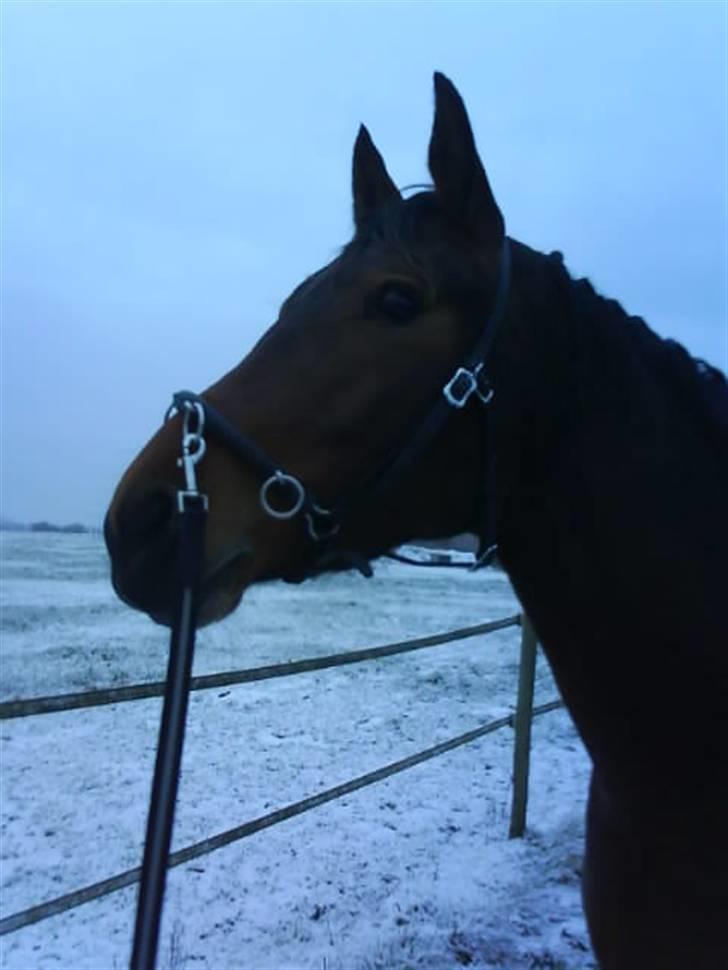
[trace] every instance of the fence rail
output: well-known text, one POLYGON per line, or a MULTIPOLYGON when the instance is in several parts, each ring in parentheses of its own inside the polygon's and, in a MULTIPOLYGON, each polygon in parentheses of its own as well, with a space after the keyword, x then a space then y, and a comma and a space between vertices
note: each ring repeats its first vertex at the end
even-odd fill
MULTIPOLYGON (((190 684, 193 691, 217 688, 312 672, 375 659, 379 659, 436 646, 485 634, 521 624, 521 618, 519 614, 507 618, 430 636, 374 647, 334 654, 319 658, 311 658, 280 664, 193 677, 190 684)), ((112 688, 11 701, 0 703, 0 720, 87 708, 163 696, 166 682, 150 682, 112 688)))
MULTIPOLYGON (((465 639, 518 625, 523 627, 518 699, 516 712, 483 724, 472 730, 416 753, 176 851, 170 855, 169 868, 175 867, 342 797, 509 726, 515 728, 514 782, 510 837, 522 834, 525 824, 529 764, 530 726, 533 718, 563 707, 563 702, 557 699, 533 708, 533 681, 535 674, 536 639, 528 620, 520 615, 419 639, 271 666, 253 668, 194 678, 192 689, 198 690, 251 682, 315 671, 404 653, 465 639)), ((164 683, 148 683, 99 691, 7 702, 0 705, 0 719, 63 711, 159 696, 163 693, 164 683)), ((0 937, 133 885, 141 879, 141 867, 137 867, 0 919, 0 937)))
MULTIPOLYGON (((504 727, 514 725, 514 715, 508 715, 398 761, 316 794, 171 853, 168 868, 176 867, 334 800, 345 796, 424 762, 479 739, 504 727)), ((0 920, 0 937, 20 929, 133 885, 141 879, 141 867, 136 867, 109 878, 27 909, 0 920)), ((533 708, 533 717, 545 714, 562 706, 560 699, 533 708)))
MULTIPOLYGON (((419 567, 448 568, 467 569, 473 572, 477 567, 477 562, 473 556, 469 561, 443 559, 439 560, 435 558, 429 559, 418 559, 412 556, 398 552, 391 552, 387 554, 386 558, 402 563, 419 567)), ((435 549, 430 551, 437 555, 435 549)))

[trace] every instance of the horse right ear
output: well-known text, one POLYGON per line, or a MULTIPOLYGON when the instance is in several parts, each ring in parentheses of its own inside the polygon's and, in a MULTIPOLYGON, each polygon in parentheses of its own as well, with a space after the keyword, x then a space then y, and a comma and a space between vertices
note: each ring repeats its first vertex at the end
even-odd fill
POLYGON ((438 71, 434 76, 435 98, 435 115, 429 150, 429 165, 436 191, 446 210, 473 238, 486 244, 501 240, 504 234, 504 221, 489 185, 485 171, 477 151, 473 134, 463 101, 452 82, 438 71))
POLYGON ((354 147, 352 173, 354 221, 357 231, 371 218, 373 213, 394 198, 401 198, 398 190, 387 171, 382 157, 373 142, 366 127, 361 125, 354 147))

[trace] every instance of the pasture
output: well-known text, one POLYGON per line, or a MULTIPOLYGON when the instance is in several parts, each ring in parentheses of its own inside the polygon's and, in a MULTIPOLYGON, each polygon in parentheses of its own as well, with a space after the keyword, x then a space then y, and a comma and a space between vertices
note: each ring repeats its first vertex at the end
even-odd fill
MULTIPOLYGON (((588 762, 567 712, 560 710, 535 720, 528 834, 524 841, 507 841, 513 732, 509 728, 170 872, 158 963, 163 969, 348 970, 452 967, 581 970, 593 967, 581 910, 579 876, 588 762)), ((514 710, 520 632, 514 628, 412 654, 323 672, 192 694, 173 849, 188 844, 461 733, 514 710)), ((157 699, 2 722, 2 917, 139 864, 161 701, 157 699)), ((194 674, 269 664, 416 637, 508 616, 520 609, 505 574, 490 569, 479 573, 379 562, 372 581, 354 574, 328 575, 298 587, 273 583, 250 589, 236 614, 199 634, 194 674)), ((2 700, 164 679, 168 633, 120 604, 109 587, 106 553, 98 536, 2 534, 2 700)), ((0 939, 2 968, 123 968, 128 962, 136 892, 132 887, 0 939)), ((539 658, 536 703, 557 696, 549 671, 539 658)))

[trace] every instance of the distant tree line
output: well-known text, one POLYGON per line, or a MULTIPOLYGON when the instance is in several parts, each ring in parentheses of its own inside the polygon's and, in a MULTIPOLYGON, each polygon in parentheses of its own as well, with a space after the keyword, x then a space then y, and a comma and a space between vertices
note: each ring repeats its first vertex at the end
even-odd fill
POLYGON ((30 531, 37 532, 46 532, 76 534, 83 534, 89 531, 87 527, 79 523, 73 523, 63 526, 45 521, 31 523, 30 527, 30 531))
POLYGON ((60 525, 46 521, 40 521, 32 523, 29 525, 12 521, 7 519, 0 519, 0 531, 28 531, 46 533, 46 532, 70 534, 84 534, 93 531, 81 523, 73 523, 65 525, 60 525))

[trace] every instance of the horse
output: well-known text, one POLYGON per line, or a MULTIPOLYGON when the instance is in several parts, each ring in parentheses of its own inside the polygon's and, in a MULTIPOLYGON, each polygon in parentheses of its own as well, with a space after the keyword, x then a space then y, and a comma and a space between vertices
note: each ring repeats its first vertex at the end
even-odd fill
POLYGON ((728 574, 728 395, 724 376, 598 293, 588 280, 572 278, 560 254, 545 254, 509 237, 482 163, 463 101, 452 82, 438 72, 428 160, 433 185, 406 194, 397 189, 367 129, 361 126, 353 149, 353 236, 336 258, 297 287, 283 304, 277 320, 244 360, 199 396, 186 391, 175 397, 179 413, 162 425, 122 477, 107 512, 105 531, 116 592, 128 603, 167 625, 173 610, 180 423, 189 410, 206 421, 207 451, 199 467, 200 486, 209 499, 199 620, 208 624, 232 612, 250 585, 273 577, 297 581, 322 570, 361 567, 412 537, 437 538, 470 531, 481 538, 481 561, 496 553, 538 635, 569 711, 592 760, 581 893, 593 947, 602 970, 717 970, 728 967, 728 646, 725 579, 728 574))

